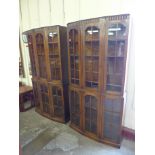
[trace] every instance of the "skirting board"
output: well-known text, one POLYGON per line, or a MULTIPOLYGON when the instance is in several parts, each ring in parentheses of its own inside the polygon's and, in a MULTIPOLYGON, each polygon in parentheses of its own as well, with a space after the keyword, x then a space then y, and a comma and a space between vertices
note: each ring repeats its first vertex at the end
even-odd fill
POLYGON ((128 139, 135 141, 135 130, 127 128, 128 127, 123 127, 122 130, 122 136, 128 139))

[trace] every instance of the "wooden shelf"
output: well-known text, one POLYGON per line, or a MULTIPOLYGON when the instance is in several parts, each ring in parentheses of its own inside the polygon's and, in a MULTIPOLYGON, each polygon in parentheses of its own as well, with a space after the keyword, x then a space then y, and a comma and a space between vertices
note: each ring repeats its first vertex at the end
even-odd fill
POLYGON ((91 40, 85 40, 86 43, 97 42, 101 41, 97 39, 93 39, 91 40))
POLYGON ((107 58, 126 58, 123 56, 107 56, 107 58))
POLYGON ((105 84, 108 86, 118 87, 122 87, 122 85, 110 84, 105 84))
POLYGON ((58 42, 56 41, 54 42, 48 42, 48 44, 58 44, 58 42))

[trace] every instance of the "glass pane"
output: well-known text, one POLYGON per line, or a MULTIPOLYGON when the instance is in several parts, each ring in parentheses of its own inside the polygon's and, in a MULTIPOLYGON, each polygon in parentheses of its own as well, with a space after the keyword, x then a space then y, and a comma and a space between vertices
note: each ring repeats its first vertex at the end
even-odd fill
POLYGON ((91 108, 93 109, 97 109, 97 106, 96 108, 97 105, 96 106, 97 101, 97 99, 95 97, 91 96, 91 108))
POLYGON ((79 77, 79 71, 75 70, 75 78, 78 79, 79 77))
POLYGON ((87 56, 91 56, 92 54, 92 49, 91 42, 85 42, 85 55, 87 56))
POLYGON ((98 28, 93 26, 94 27, 88 27, 85 31, 85 83, 86 87, 88 87, 97 88, 98 86, 98 79, 99 63, 99 30, 98 28))
POLYGON ((121 75, 117 75, 115 74, 113 75, 107 75, 107 84, 111 85, 109 84, 113 85, 117 85, 121 87, 122 80, 122 76, 121 75))
POLYGON ((57 104, 58 106, 62 106, 62 101, 63 103, 62 98, 62 97, 57 96, 57 104))
POLYGON ((125 41, 121 40, 123 41, 117 41, 116 44, 116 56, 119 57, 123 57, 124 56, 125 48, 125 41))
POLYGON ((62 108, 60 108, 56 106, 54 106, 54 115, 57 117, 63 117, 63 112, 62 108))
POLYGON ((90 107, 90 96, 86 95, 88 96, 85 96, 85 107, 90 107))
POLYGON ((110 99, 106 98, 105 100, 104 109, 105 110, 104 113, 104 136, 107 138, 111 139, 111 140, 119 142, 120 138, 120 134, 121 118, 121 113, 120 113, 122 108, 120 107, 122 106, 121 103, 121 99, 119 98, 114 99, 110 99))
POLYGON ((49 46, 49 56, 53 55, 58 56, 59 55, 58 44, 53 44, 52 43, 48 44, 49 46))
POLYGON ((97 111, 93 109, 91 109, 91 116, 90 116, 92 121, 96 122, 97 120, 97 111))
POLYGON ((46 70, 45 54, 44 47, 44 43, 43 39, 44 39, 42 34, 38 33, 36 36, 36 48, 38 56, 39 70, 40 77, 45 78, 47 77, 46 70))
POLYGON ((112 121, 114 125, 115 123, 116 127, 118 125, 121 123, 121 117, 119 113, 113 113, 112 121))
POLYGON ((106 89, 110 91, 114 91, 121 92, 122 89, 121 86, 117 85, 109 84, 107 84, 106 89))
POLYGON ((39 32, 36 36, 36 42, 39 46, 39 44, 42 45, 43 43, 43 35, 40 33, 39 32))
POLYGON ((71 115, 71 122, 77 126, 79 127, 80 125, 80 118, 75 116, 76 115, 71 115))
POLYGON ((78 46, 78 31, 74 29, 72 29, 71 31, 70 29, 69 36, 69 43, 70 59, 71 75, 71 83, 78 84, 79 84, 79 61, 78 46))
POLYGON ((121 112, 123 104, 122 106, 122 101, 119 97, 119 99, 114 99, 113 102, 113 111, 116 112, 121 112))
POLYGON ((119 23, 113 23, 115 24, 111 24, 108 29, 108 45, 107 62, 107 84, 106 89, 110 91, 115 91, 119 92, 122 91, 122 85, 123 75, 124 65, 125 47, 125 41, 123 37, 126 35, 126 28, 123 24, 119 23))
POLYGON ((92 29, 93 40, 99 40, 99 29, 97 27, 93 26, 92 29))
POLYGON ((77 60, 75 63, 75 69, 78 70, 79 68, 79 64, 77 60))
POLYGON ((85 85, 86 83, 86 87, 91 87, 92 86, 92 82, 86 82, 85 85))
POLYGON ((98 56, 99 54, 99 42, 92 42, 92 46, 93 56, 98 56))
POLYGON ((106 112, 105 110, 104 115, 104 120, 105 124, 109 122, 109 123, 112 122, 112 113, 110 112, 106 112))
POLYGON ((34 96, 35 104, 37 107, 41 105, 40 104, 38 98, 39 98, 38 91, 38 87, 37 83, 33 81, 32 84, 33 82, 33 90, 34 96))
POLYGON ((57 91, 58 95, 58 96, 62 96, 62 92, 61 88, 58 88, 58 93, 57 91))
POLYGON ((74 61, 75 69, 79 70, 79 59, 76 55, 76 57, 74 57, 74 61))
POLYGON ((85 108, 85 117, 86 119, 90 119, 90 115, 91 117, 90 113, 91 115, 90 110, 89 108, 85 108))
POLYGON ((85 35, 85 40, 87 41, 91 41, 92 40, 92 36, 93 32, 92 31, 92 27, 88 27, 86 30, 85 35))
POLYGON ((104 137, 116 142, 119 142, 120 140, 119 126, 116 126, 112 124, 107 123, 109 124, 105 124, 104 131, 104 137))
POLYGON ((124 25, 121 23, 113 23, 115 24, 111 24, 108 29, 108 36, 111 38, 118 36, 116 37, 125 36, 126 36, 126 29, 125 25, 124 25))
POLYGON ((53 102, 54 105, 60 108, 62 108, 63 104, 62 95, 62 89, 58 87, 54 86, 52 86, 52 90, 53 102))
POLYGON ((85 120, 85 130, 90 131, 91 130, 90 121, 89 120, 85 120))
POLYGON ((113 100, 109 99, 105 99, 105 103, 104 106, 105 110, 109 111, 113 111, 113 100))
POLYGON ((114 63, 115 65, 114 59, 108 59, 107 62, 108 60, 107 65, 107 73, 110 74, 114 74, 115 73, 114 68, 114 63))
POLYGON ((124 69, 124 60, 119 58, 117 59, 116 60, 115 69, 115 73, 118 74, 122 74, 124 69))
POLYGON ((60 80, 60 62, 59 58, 52 58, 51 61, 51 66, 50 64, 51 70, 51 78, 54 80, 60 80))
POLYGON ((97 133, 97 123, 96 122, 92 122, 91 125, 91 132, 93 133, 97 133))
POLYGON ((93 71, 92 80, 93 81, 97 81, 98 79, 98 73, 94 73, 93 71))
POLYGON ((47 95, 42 93, 41 95, 42 97, 42 103, 44 104, 48 104, 49 103, 48 96, 47 95))
POLYGON ((78 126, 80 126, 80 107, 79 98, 79 94, 77 92, 73 91, 71 91, 70 96, 70 101, 71 105, 70 103, 71 107, 71 119, 72 123, 78 126))
POLYGON ((56 105, 57 105, 57 96, 53 96, 53 104, 56 105))
POLYGON ((50 32, 48 35, 48 42, 57 42, 58 40, 58 36, 57 32, 50 32))
POLYGON ((58 33, 56 32, 51 32, 48 34, 48 38, 49 54, 50 65, 51 75, 51 79, 54 80, 60 80, 60 64, 61 66, 59 53, 58 42, 58 33))
POLYGON ((86 95, 85 98, 85 129, 90 132, 95 133, 97 132, 97 100, 94 96, 86 95))
POLYGON ((40 91, 44 93, 48 93, 48 90, 46 85, 42 84, 40 84, 40 91))
POLYGON ((44 54, 44 40, 43 42, 44 38, 43 40, 43 35, 39 33, 36 35, 36 43, 37 53, 40 54, 44 54))
POLYGON ((85 77, 87 81, 92 81, 92 76, 91 72, 86 72, 86 77, 85 77))
POLYGON ((39 71, 40 75, 40 77, 45 78, 46 78, 47 74, 46 76, 46 70, 45 57, 44 55, 38 55, 39 71))
POLYGON ((85 62, 85 70, 88 71, 92 71, 93 66, 93 62, 90 58, 86 57, 85 62))
POLYGON ((117 36, 126 36, 127 35, 126 32, 126 26, 124 24, 120 23, 119 24, 118 22, 117 27, 119 30, 118 32, 117 30, 117 36))

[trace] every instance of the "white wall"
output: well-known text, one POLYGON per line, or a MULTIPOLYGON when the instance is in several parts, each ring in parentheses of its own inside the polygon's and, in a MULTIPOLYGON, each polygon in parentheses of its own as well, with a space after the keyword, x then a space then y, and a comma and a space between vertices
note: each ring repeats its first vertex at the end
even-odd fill
MULTIPOLYGON (((56 25, 65 25, 69 22, 77 21, 78 20, 96 17, 126 13, 130 13, 131 17, 135 17, 133 12, 134 8, 134 0, 20 0, 20 35, 25 31, 30 29, 39 27, 43 26, 56 25)), ((130 128, 135 129, 134 122, 134 111, 135 113, 134 106, 134 35, 133 30, 135 25, 133 24, 133 28, 129 40, 129 51, 127 67, 126 85, 125 90, 126 94, 125 95, 125 107, 123 121, 123 125, 130 128)), ((29 85, 31 85, 31 77, 29 74, 28 66, 29 58, 28 50, 25 44, 24 45, 21 39, 21 43, 23 55, 26 78, 20 80, 24 82, 29 85)), ((134 19, 132 22, 134 23, 134 19)))

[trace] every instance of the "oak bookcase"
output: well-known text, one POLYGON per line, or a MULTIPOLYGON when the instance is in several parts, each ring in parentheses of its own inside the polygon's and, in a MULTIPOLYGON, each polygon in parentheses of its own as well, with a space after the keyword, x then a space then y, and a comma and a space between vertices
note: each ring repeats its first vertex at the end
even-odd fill
POLYGON ((123 99, 124 85, 127 51, 128 38, 129 20, 129 15, 127 14, 122 15, 108 16, 74 22, 68 24, 67 27, 68 47, 69 73, 69 83, 70 117, 71 121, 70 126, 81 133, 85 135, 98 141, 112 145, 120 148, 121 138, 122 117, 123 109, 123 99))
POLYGON ((63 123, 67 122, 69 119, 69 109, 68 86, 68 67, 67 44, 67 28, 62 26, 50 26, 48 27, 44 27, 30 30, 23 33, 26 36, 28 45, 31 64, 32 72, 32 79, 34 94, 36 109, 37 112, 46 117, 63 123))

